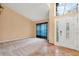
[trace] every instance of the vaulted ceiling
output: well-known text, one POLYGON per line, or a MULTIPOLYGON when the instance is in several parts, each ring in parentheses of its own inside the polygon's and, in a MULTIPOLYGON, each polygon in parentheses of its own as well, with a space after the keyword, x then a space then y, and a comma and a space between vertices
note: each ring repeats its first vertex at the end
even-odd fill
POLYGON ((29 18, 34 21, 37 20, 43 19, 47 20, 48 18, 48 8, 49 10, 48 4, 44 3, 5 3, 7 4, 3 4, 10 8, 22 15, 29 18))

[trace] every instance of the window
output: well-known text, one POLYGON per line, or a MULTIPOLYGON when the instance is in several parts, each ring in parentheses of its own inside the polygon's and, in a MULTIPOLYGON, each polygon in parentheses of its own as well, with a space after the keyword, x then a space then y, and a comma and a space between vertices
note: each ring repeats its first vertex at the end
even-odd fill
POLYGON ((36 25, 36 36, 40 38, 47 38, 47 23, 40 23, 36 25))
POLYGON ((73 12, 77 12, 78 10, 78 3, 56 3, 56 16, 64 15, 64 14, 73 12))

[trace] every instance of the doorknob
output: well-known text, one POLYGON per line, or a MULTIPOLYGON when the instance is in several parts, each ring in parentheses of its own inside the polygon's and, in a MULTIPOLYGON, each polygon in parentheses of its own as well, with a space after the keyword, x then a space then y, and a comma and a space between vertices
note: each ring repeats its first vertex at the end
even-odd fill
POLYGON ((62 30, 60 30, 60 36, 62 36, 62 30))

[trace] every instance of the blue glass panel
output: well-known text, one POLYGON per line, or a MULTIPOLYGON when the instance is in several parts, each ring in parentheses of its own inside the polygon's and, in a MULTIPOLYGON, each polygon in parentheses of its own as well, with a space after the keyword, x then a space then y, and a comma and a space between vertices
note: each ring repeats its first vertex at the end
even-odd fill
POLYGON ((46 37, 47 35, 47 24, 46 23, 44 24, 37 24, 36 29, 36 35, 40 37, 46 37))
POLYGON ((37 26, 37 35, 41 35, 40 28, 42 26, 38 25, 37 26))
POLYGON ((46 36, 46 24, 42 24, 41 27, 41 34, 42 36, 46 36))

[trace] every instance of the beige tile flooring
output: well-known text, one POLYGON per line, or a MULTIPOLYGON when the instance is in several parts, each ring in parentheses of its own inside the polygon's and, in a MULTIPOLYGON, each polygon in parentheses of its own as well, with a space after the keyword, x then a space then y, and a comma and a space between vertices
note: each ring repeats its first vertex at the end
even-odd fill
POLYGON ((75 56, 79 56, 79 51, 77 51, 70 49, 56 46, 48 43, 47 40, 38 38, 30 38, 26 39, 22 39, 15 41, 8 42, 4 43, 0 43, 0 56, 69 56, 74 55, 75 56))

